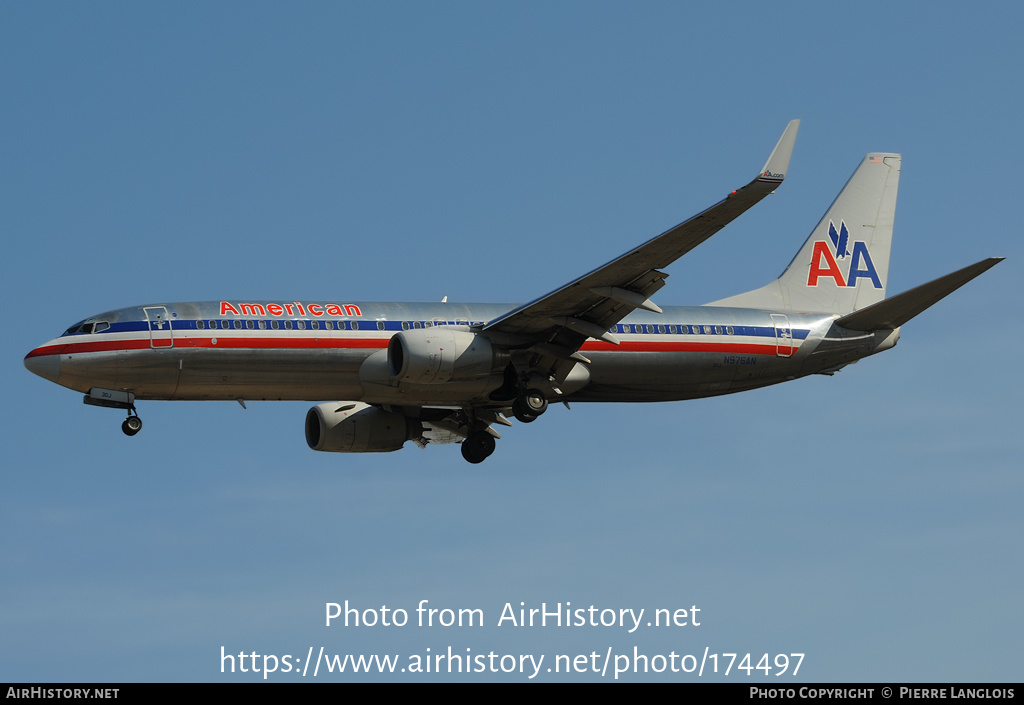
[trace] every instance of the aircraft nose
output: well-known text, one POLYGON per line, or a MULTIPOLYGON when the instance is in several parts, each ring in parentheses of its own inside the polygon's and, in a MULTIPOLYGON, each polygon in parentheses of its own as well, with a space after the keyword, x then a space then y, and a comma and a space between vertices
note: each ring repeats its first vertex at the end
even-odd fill
POLYGON ((25 357, 24 362, 26 368, 33 373, 48 380, 57 383, 60 373, 60 355, 56 354, 44 354, 37 349, 32 351, 25 357))

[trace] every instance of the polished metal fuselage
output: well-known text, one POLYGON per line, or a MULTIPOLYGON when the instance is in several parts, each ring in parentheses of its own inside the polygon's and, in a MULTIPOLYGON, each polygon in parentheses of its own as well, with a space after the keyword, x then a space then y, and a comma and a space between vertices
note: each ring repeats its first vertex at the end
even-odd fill
MULTIPOLYGON (((388 340, 398 331, 445 325, 473 331, 515 307, 503 304, 220 302, 160 303, 116 310, 86 320, 96 322, 87 332, 70 332, 31 351, 25 360, 28 368, 68 388, 87 393, 94 388, 131 391, 139 400, 351 400, 376 404, 467 407, 492 404, 488 395, 503 383, 500 373, 437 384, 409 384, 391 379, 386 360, 388 340)), ((566 401, 633 402, 682 400, 742 391, 834 369, 894 345, 899 331, 866 334, 834 326, 835 315, 702 306, 665 308, 663 314, 636 311, 612 329, 620 345, 589 339, 582 348, 590 381, 558 398, 566 401)))

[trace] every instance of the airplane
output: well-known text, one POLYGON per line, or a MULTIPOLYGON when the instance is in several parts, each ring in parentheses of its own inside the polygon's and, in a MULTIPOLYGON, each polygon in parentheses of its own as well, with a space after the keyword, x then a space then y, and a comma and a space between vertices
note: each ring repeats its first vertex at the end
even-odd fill
POLYGON ((706 210, 586 274, 526 304, 387 303, 226 299, 208 302, 156 303, 110 311, 77 322, 58 337, 28 352, 23 364, 36 375, 84 394, 85 404, 125 410, 122 432, 132 437, 143 427, 134 403, 139 400, 260 400, 320 401, 305 414, 305 437, 312 450, 349 453, 396 451, 409 440, 418 445, 459 443, 465 460, 478 464, 494 453, 499 426, 534 422, 555 402, 647 402, 686 400, 743 391, 815 374, 829 375, 858 360, 894 347, 903 324, 1004 258, 991 257, 890 298, 885 297, 901 157, 894 153, 868 153, 783 273, 763 287, 697 307, 659 307, 651 298, 666 284, 665 268, 777 189, 785 177, 800 123, 791 121, 755 179, 706 210))

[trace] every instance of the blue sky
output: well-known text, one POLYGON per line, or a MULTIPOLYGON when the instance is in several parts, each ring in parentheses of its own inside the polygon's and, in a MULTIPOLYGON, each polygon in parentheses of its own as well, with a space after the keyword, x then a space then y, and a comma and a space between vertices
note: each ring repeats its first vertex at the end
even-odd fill
MULTIPOLYGON (((305 655, 310 646, 337 653, 495 652, 500 654, 679 653, 806 653, 798 681, 1019 681, 1024 588, 1020 408, 1020 240, 1013 225, 1021 160, 1021 7, 1012 3, 737 4, 699 8, 677 3, 303 3, 112 3, 7 3, 0 7, 0 147, 5 304, 3 488, 0 498, 0 681, 217 681, 255 677, 220 673, 220 652, 305 655), (303 442, 304 403, 145 403, 143 433, 125 439, 117 412, 83 406, 79 395, 34 377, 21 365, 24 354, 89 314, 138 303, 214 299, 507 301, 531 300, 686 218, 750 180, 790 118, 803 121, 785 186, 673 267, 659 304, 700 304, 762 285, 780 272, 867 151, 899 151, 904 157, 888 291, 898 292, 990 255, 1008 260, 905 326, 898 348, 838 373, 724 398, 663 405, 576 405, 506 431, 496 454, 480 467, 466 464, 454 446, 366 456, 312 453, 303 442), (701 608, 701 627, 648 629, 496 627, 504 603, 609 608, 701 608), (439 608, 479 607, 488 621, 480 628, 326 628, 325 602, 413 609, 422 598, 439 608)), ((778 684, 755 671, 728 679, 778 684)))

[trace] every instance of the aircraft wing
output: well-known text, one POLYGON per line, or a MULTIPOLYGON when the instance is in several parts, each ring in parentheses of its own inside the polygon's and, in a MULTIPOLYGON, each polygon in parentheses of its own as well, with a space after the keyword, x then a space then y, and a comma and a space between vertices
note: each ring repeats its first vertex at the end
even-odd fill
POLYGON ((526 347, 539 343, 537 353, 567 359, 590 337, 618 344, 608 329, 638 307, 660 313, 660 309, 649 298, 663 286, 668 275, 661 270, 720 230, 775 189, 784 180, 800 122, 794 119, 788 125, 764 166, 753 181, 732 193, 719 203, 604 265, 552 292, 487 323, 482 330, 507 344, 526 347))

